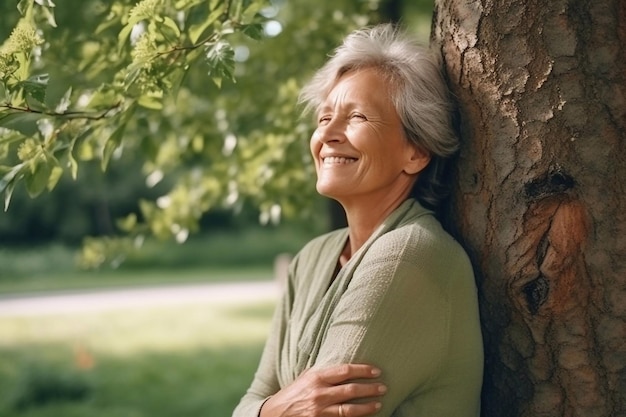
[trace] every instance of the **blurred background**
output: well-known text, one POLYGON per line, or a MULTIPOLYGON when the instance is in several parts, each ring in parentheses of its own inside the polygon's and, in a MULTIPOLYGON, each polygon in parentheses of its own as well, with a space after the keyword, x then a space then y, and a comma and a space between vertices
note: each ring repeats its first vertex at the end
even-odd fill
MULTIPOLYGON (((85 261, 85 249, 110 244, 120 232, 119 220, 138 212, 140 200, 157 201, 171 186, 177 172, 161 181, 151 181, 146 174, 146 163, 131 151, 118 154, 104 173, 98 161, 84 161, 76 180, 63 175, 54 191, 31 198, 24 187, 16 187, 8 210, 0 213, 0 416, 58 417, 89 416, 141 417, 228 416, 251 381, 258 360, 279 289, 275 284, 287 261, 307 240, 342 224, 334 206, 315 195, 312 172, 306 156, 282 163, 263 190, 251 189, 234 198, 237 204, 216 204, 199 218, 197 227, 182 239, 180 233, 159 240, 158 233, 142 240, 141 245, 123 247, 123 258, 111 258, 97 265, 85 261), (58 304, 74 302, 61 298, 50 305, 50 297, 124 291, 133 301, 120 304, 108 298, 64 308, 58 304), (191 289, 191 293, 165 302, 149 302, 154 293, 135 290, 161 288, 176 298, 178 286, 191 289), (206 285, 230 291, 211 296, 206 285), (300 183, 280 181, 290 177, 297 172, 300 183), (278 196, 284 196, 277 214, 276 207, 278 196)), ((427 43, 433 1, 276 0, 264 12, 270 20, 264 27, 264 39, 258 43, 242 43, 236 49, 237 83, 223 86, 216 102, 196 103, 195 107, 209 106, 236 134, 249 139, 261 131, 263 140, 299 135, 304 138, 295 152, 305 155, 310 130, 288 121, 298 117, 293 99, 299 87, 349 31, 360 26, 391 20, 400 21, 427 43)), ((87 25, 90 18, 76 19, 77 14, 103 2, 87 0, 78 2, 58 1, 56 11, 58 26, 87 25)), ((15 1, 0 4, 0 40, 7 38, 19 17, 15 1)), ((190 171, 196 161, 180 160, 175 171, 190 171)), ((219 145, 216 158, 223 154, 227 171, 229 154, 219 145)))

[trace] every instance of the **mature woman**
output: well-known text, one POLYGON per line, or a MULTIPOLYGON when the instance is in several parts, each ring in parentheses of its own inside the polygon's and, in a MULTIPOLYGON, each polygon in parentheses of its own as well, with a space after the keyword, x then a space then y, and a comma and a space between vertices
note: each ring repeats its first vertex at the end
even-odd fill
POLYGON ((302 92, 302 101, 317 114, 317 127, 309 143, 317 171, 317 191, 338 201, 346 211, 348 227, 314 239, 295 257, 290 267, 287 289, 277 309, 270 335, 252 384, 234 412, 233 417, 352 417, 372 415, 428 417, 479 416, 483 358, 475 284, 471 266, 463 249, 442 228, 432 213, 442 197, 441 168, 443 161, 453 155, 459 145, 450 125, 451 107, 436 55, 417 44, 391 25, 382 25, 350 34, 302 92))

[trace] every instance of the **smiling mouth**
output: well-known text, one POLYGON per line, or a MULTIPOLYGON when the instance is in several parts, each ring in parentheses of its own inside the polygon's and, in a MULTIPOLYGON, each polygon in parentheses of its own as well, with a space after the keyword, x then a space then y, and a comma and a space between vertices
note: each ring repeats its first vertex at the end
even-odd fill
POLYGON ((323 165, 327 166, 334 165, 343 165, 352 163, 357 161, 357 159, 356 158, 344 157, 324 157, 326 158, 322 158, 323 164, 323 165))

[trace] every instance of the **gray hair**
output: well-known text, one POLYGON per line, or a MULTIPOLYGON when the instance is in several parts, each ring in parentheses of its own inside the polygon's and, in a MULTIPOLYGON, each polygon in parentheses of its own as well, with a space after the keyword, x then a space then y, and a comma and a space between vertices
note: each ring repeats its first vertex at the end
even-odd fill
POLYGON ((459 141, 452 126, 452 115, 454 107, 442 71, 440 55, 411 38, 407 33, 390 24, 382 24, 376 26, 355 31, 346 37, 342 45, 335 49, 326 64, 315 73, 311 81, 301 89, 299 102, 305 104, 305 112, 317 111, 340 77, 347 72, 367 68, 376 68, 391 84, 391 99, 404 127, 406 138, 431 154, 431 160, 427 167, 421 172, 411 194, 425 206, 435 209, 447 194, 449 186, 444 181, 446 160, 455 154, 459 146, 459 141))

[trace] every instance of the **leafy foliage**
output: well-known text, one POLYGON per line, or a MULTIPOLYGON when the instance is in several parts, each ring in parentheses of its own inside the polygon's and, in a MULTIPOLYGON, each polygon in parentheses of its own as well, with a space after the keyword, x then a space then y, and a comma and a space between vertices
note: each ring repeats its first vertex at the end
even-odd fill
POLYGON ((376 20, 379 0, 300 2, 296 5, 276 0, 142 0, 134 4, 126 0, 68 2, 57 7, 51 0, 21 0, 16 8, 6 2, 0 6, 0 24, 14 24, 12 31, 0 30, 8 36, 0 48, 0 188, 7 209, 16 185, 23 184, 32 198, 54 188, 64 174, 77 179, 81 165, 97 159, 103 169, 129 153, 141 161, 147 185, 152 187, 168 179, 169 189, 158 198, 139 201, 138 210, 118 222, 126 237, 86 242, 83 258, 89 267, 114 259, 118 260, 127 246, 145 234, 182 241, 198 229, 201 216, 209 210, 227 208, 239 212, 246 204, 259 207, 261 222, 279 221, 280 217, 307 213, 311 206, 313 173, 308 154, 309 122, 300 118, 295 103, 300 86, 348 31, 376 20))

